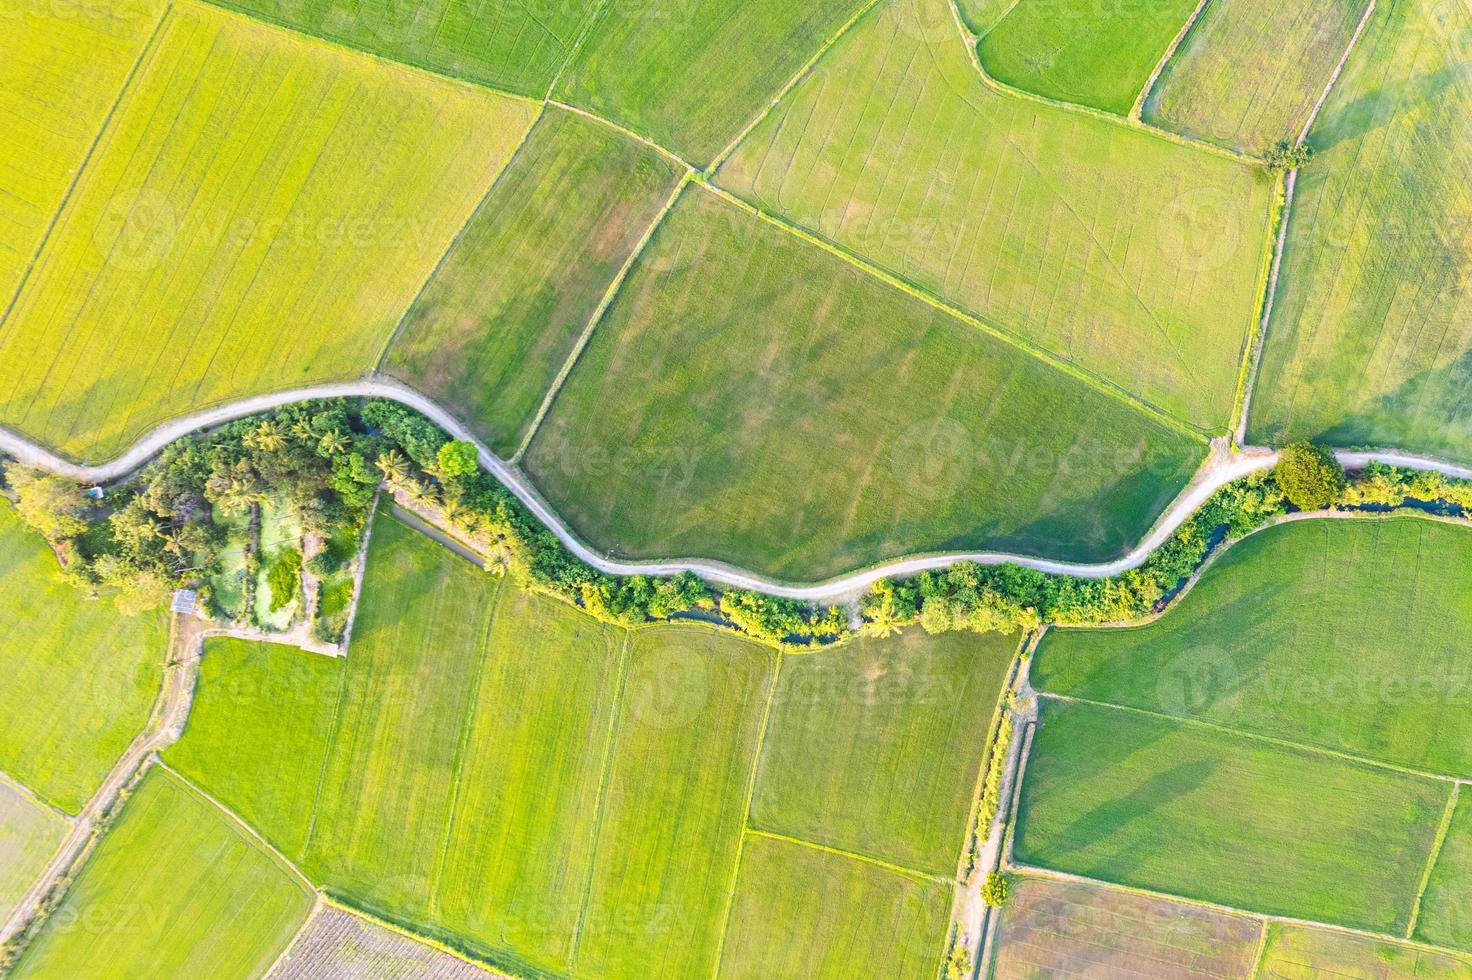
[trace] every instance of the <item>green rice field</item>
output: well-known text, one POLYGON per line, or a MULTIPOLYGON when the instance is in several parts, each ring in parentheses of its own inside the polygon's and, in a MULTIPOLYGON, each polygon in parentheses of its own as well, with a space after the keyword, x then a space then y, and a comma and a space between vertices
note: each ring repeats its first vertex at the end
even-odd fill
POLYGON ((1013 0, 958 0, 956 6, 964 27, 975 36, 979 37, 983 36, 1005 17, 1013 7, 1013 0))
POLYGON ((782 578, 815 580, 902 553, 988 547, 1084 560, 1112 557, 1133 544, 1194 471, 1206 447, 1178 431, 915 298, 701 188, 690 187, 657 231, 533 439, 523 464, 561 516, 600 547, 627 557, 710 556, 782 578))
POLYGON ((933 978, 938 972, 951 905, 950 883, 909 876, 856 859, 773 838, 749 835, 744 847, 730 923, 718 975, 729 980, 798 977, 826 980, 847 980, 860 976, 933 978), (822 937, 822 942, 791 942, 793 935, 822 937))
POLYGON ((1472 317, 1465 271, 1472 262, 1472 190, 1461 176, 1472 169, 1472 143, 1464 138, 1472 118, 1472 8, 1433 0, 1380 3, 1309 136, 1317 157, 1299 178, 1289 221, 1282 274, 1249 417, 1249 440, 1280 443, 1305 436, 1336 445, 1391 445, 1403 450, 1463 458, 1472 450, 1472 408, 1465 396, 1472 363, 1472 317))
POLYGON ((554 91, 554 97, 593 112, 667 146, 697 167, 710 162, 864 3, 860 0, 811 0, 802 4, 779 0, 753 0, 735 5, 714 0, 688 0, 660 8, 640 3, 606 3, 554 91))
POLYGON ((8 918, 22 896, 55 853, 69 829, 68 823, 60 813, 35 799, 22 788, 0 777, 0 919, 8 918))
POLYGON ((85 5, 22 3, 6 9, 6 29, 0 33, 0 115, 7 130, 0 146, 0 280, 0 323, 76 171, 82 163, 154 29, 164 5, 160 0, 103 0, 85 5))
POLYGON ((1258 975, 1285 980, 1318 980, 1325 977, 1364 978, 1368 980, 1469 980, 1472 976, 1472 958, 1325 929, 1318 929, 1275 922, 1267 925, 1268 933, 1258 975))
POLYGON ((174 7, 69 201, 24 290, 0 331, 0 422, 75 457, 106 458, 167 417, 240 396, 321 380, 356 377, 371 365, 415 293, 534 120, 537 107, 524 101, 410 71, 214 9, 185 3, 174 7))
POLYGON ((974 800, 977 776, 993 712, 1017 644, 1016 635, 956 633, 932 637, 916 630, 885 639, 865 638, 833 650, 785 658, 760 762, 762 775, 752 807, 751 826, 878 858, 935 875, 950 876, 956 872, 956 841, 964 836, 974 800))
POLYGON ((502 457, 512 455, 605 291, 672 193, 682 170, 664 156, 607 126, 571 112, 549 108, 407 313, 386 358, 383 369, 456 410, 502 457))
POLYGON ((1146 3, 1103 3, 1096 0, 1020 0, 978 43, 976 53, 988 74, 1006 84, 1058 100, 1093 107, 1121 115, 1128 115, 1155 69, 1196 7, 1197 0, 1158 0, 1146 3))
POLYGON ((1166 66, 1144 107, 1143 118, 1156 125, 1257 155, 1279 139, 1296 140, 1349 43, 1368 0, 1210 0, 1190 32, 1166 66))
POLYGON ((1023 339, 1204 430, 1222 431, 1230 415, 1244 346, 1257 314, 1268 244, 1273 181, 1257 167, 1118 122, 997 90, 978 75, 943 0, 896 0, 873 9, 744 141, 715 177, 720 185, 827 238, 1023 339))
POLYGON ((171 772, 153 769, 128 801, 116 826, 103 839, 21 959, 13 975, 22 978, 135 978, 145 976, 206 976, 223 980, 261 976, 306 918, 314 899, 310 888, 234 821, 171 772))
POLYGON ((1051 692, 1182 716, 1455 777, 1472 776, 1472 680, 1466 652, 1472 639, 1472 572, 1465 559, 1472 541, 1468 529, 1412 517, 1378 520, 1318 520, 1294 522, 1254 534, 1227 551, 1177 605, 1153 623, 1133 629, 1053 629, 1040 644, 1031 674, 1034 685, 1051 692))
POLYGON ((80 809, 144 725, 161 682, 168 636, 165 617, 157 612, 122 618, 111 600, 89 600, 62 579, 55 556, 40 537, 24 525, 9 504, 0 502, 0 594, 5 597, 4 630, 0 632, 0 670, 6 678, 0 689, 0 770, 59 808, 73 814, 80 809))
POLYGON ((1452 784, 1120 708, 1044 699, 1023 782, 1014 849, 1018 862, 1260 912, 1404 935, 1452 784))
POLYGON ((1414 938, 1434 945, 1472 951, 1472 796, 1463 784, 1444 840, 1431 871, 1415 925, 1414 938))
POLYGON ((600 4, 595 0, 570 0, 554 3, 511 2, 469 3, 445 0, 224 0, 223 4, 262 19, 275 22, 384 57, 498 89, 538 98, 544 95, 600 4))
MULTIPOLYGON (((825 654, 784 655, 703 624, 657 625, 630 631, 602 625, 571 606, 500 581, 382 513, 376 522, 351 654, 344 660, 263 644, 212 639, 207 649, 190 724, 165 759, 258 829, 331 895, 519 973, 638 978, 711 974, 719 959, 739 956, 728 971, 807 961, 831 940, 821 921, 850 882, 862 883, 866 901, 843 907, 845 946, 833 945, 831 970, 896 935, 915 948, 894 963, 933 965, 943 949, 950 885, 920 869, 884 867, 800 840, 795 846, 826 869, 801 889, 759 873, 767 836, 748 830, 748 814, 763 782, 793 786, 788 767, 819 764, 780 746, 799 732, 852 724, 878 767, 893 759, 910 759, 902 784, 862 770, 862 756, 844 758, 837 742, 819 753, 848 769, 827 793, 934 792, 948 821, 969 805, 999 680, 1014 642, 946 636, 933 655, 921 634, 855 645, 860 674, 824 667, 825 654), (761 937, 754 909, 785 904, 804 924, 776 946, 761 937), (815 681, 783 688, 806 699, 802 715, 779 722, 775 686, 788 668, 815 681), (888 697, 924 691, 910 679, 920 675, 962 688, 934 699, 888 697), (734 948, 724 939, 739 903, 742 935, 734 948), (868 684, 886 697, 854 700, 852 683, 868 684), (868 677, 869 667, 887 664, 888 677, 868 677)), ((963 812, 948 829, 922 828, 928 859, 949 879, 966 835, 963 812)), ((871 836, 886 853, 899 853, 919 821, 862 800, 891 830, 871 836)))

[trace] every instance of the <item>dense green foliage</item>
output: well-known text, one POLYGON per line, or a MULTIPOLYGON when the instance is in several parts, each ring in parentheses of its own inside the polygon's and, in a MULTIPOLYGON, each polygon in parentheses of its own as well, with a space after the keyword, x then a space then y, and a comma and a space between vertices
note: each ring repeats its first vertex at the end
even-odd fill
POLYGON ((999 908, 1006 904, 1011 890, 1011 879, 1007 873, 999 871, 989 871, 981 887, 981 897, 988 906, 995 908, 999 908))
POLYGON ((1301 441, 1285 446, 1273 471, 1274 479, 1286 498, 1296 507, 1303 510, 1321 509, 1337 499, 1344 491, 1347 484, 1344 471, 1330 450, 1301 441))
POLYGON ((126 803, 116 826, 105 836, 17 964, 13 976, 24 978, 92 978, 110 980, 172 976, 246 980, 264 974, 310 912, 314 897, 311 889, 228 815, 171 772, 152 769, 126 803))
POLYGON ((1403 935, 1450 791, 1451 783, 1111 706, 1044 700, 1022 786, 1014 849, 1017 861, 1268 914, 1291 916, 1403 935))

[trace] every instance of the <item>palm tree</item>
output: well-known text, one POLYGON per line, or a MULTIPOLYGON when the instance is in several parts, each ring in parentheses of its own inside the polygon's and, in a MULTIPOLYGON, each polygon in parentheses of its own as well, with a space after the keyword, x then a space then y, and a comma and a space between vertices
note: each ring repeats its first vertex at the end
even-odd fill
POLYGON ((243 439, 248 446, 267 452, 275 452, 281 449, 286 443, 279 424, 273 420, 268 419, 262 422, 243 439))
POLYGON ((378 457, 375 464, 382 474, 386 482, 393 486, 400 486, 408 479, 409 467, 409 462, 405 456, 396 449, 392 449, 378 457))
POLYGON ((290 430, 292 435, 303 442, 309 442, 315 434, 311 427, 310 420, 304 416, 293 422, 290 430))
POLYGON ((345 452, 349 444, 348 437, 339 430, 335 428, 330 430, 322 436, 319 442, 319 450, 330 457, 345 452))

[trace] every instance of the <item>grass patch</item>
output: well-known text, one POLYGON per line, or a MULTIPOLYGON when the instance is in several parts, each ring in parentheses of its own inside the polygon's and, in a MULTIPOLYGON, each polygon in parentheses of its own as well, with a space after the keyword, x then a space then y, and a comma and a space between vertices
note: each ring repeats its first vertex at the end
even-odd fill
POLYGON ((386 360, 384 369, 458 411, 499 455, 510 456, 520 444, 547 391, 608 287, 670 194, 681 171, 653 149, 586 117, 552 107, 541 117, 522 148, 409 311, 386 360))
POLYGON ((578 36, 600 3, 596 0, 572 0, 556 3, 469 3, 446 0, 221 0, 223 5, 315 35, 392 59, 510 92, 541 99, 570 54, 578 36))
POLYGON ((728 978, 797 977, 838 980, 856 977, 934 977, 940 967, 953 890, 945 883, 908 877, 870 863, 781 840, 752 836, 745 843, 719 975, 728 978))
POLYGON ((259 564, 254 596, 256 622, 267 629, 282 630, 288 629, 298 608, 297 596, 300 592, 301 544, 302 533, 300 523, 283 500, 268 500, 260 506, 259 551, 259 564))
POLYGON ((524 464, 565 519, 602 548, 627 557, 702 556, 794 580, 822 578, 903 553, 985 547, 1085 560, 1113 557, 1134 543, 1189 477, 1205 448, 1185 435, 865 273, 704 190, 691 187, 658 229, 533 440, 524 464))
POLYGON ((76 588, 62 581, 55 557, 39 536, 24 525, 8 503, 0 503, 0 594, 5 597, 4 631, 0 631, 0 669, 6 680, 0 687, 0 769, 61 809, 76 814, 144 725, 161 682, 168 632, 163 615, 153 613, 121 618, 111 601, 88 601, 76 588))
POLYGON ((1145 3, 1103 3, 1098 0, 1021 0, 980 40, 975 50, 988 73, 1004 83, 1048 97, 1127 115, 1166 51, 1195 9, 1196 0, 1161 0, 1145 3))
POLYGON ((744 822, 748 782, 758 748, 773 667, 770 651, 706 627, 668 627, 636 631, 629 655, 624 690, 597 837, 596 857, 573 970, 576 974, 649 978, 703 976, 712 972, 744 822))
POLYGON ((4 118, 8 136, 0 145, 0 239, 0 318, 10 302, 73 178, 153 31, 163 4, 160 0, 119 0, 80 7, 49 4, 22 4, 6 11, 6 29, 0 33, 0 117, 4 118))
POLYGON ((830 651, 786 657, 775 694, 750 819, 755 827, 890 861, 899 865, 947 877, 955 874, 959 847, 974 800, 975 785, 989 725, 1017 641, 1015 635, 956 633, 930 637, 917 629, 888 639, 865 638, 830 651))
POLYGON ((1366 0, 1214 0, 1209 1, 1185 41, 1167 64, 1144 107, 1143 117, 1155 125, 1251 153, 1260 153, 1279 139, 1296 139, 1345 50, 1365 9, 1366 0))
POLYGON ((297 860, 304 850, 323 761, 332 732, 345 662, 291 647, 226 638, 207 639, 195 698, 183 737, 165 753, 168 763, 214 795, 287 855, 297 860))
POLYGON ((1472 960, 1449 953, 1434 952, 1406 945, 1324 929, 1318 929, 1275 922, 1267 924, 1268 938, 1258 975, 1286 980, 1316 980, 1323 977, 1371 977, 1392 980, 1469 980, 1472 976, 1472 960))
POLYGON ((476 701, 467 723, 455 817, 448 834, 439 892, 440 921, 448 928, 491 946, 505 946, 538 968, 568 972, 583 894, 592 860, 598 799, 626 634, 599 623, 562 602, 506 586, 499 594, 476 701))
POLYGON ((8 917, 17 903, 54 854, 69 828, 64 818, 55 811, 39 803, 20 789, 0 778, 0 918, 8 917))
POLYGON ((1419 940, 1436 945, 1472 951, 1472 805, 1467 788, 1464 784, 1446 836, 1433 868, 1423 897, 1414 935, 1419 940))
POLYGON ((1125 630, 1050 629, 1039 647, 1030 678, 1041 690, 1205 720, 1231 727, 1453 776, 1472 776, 1472 681, 1465 654, 1465 637, 1472 633, 1472 572, 1463 558, 1472 542, 1467 529, 1404 516, 1381 521, 1302 521, 1265 530, 1235 545, 1169 613, 1147 626, 1125 630))
POLYGON ((1451 788, 1448 784, 1110 707, 1046 701, 1035 736, 1023 786, 1014 849, 1018 861, 1246 909, 1402 934, 1451 788))
POLYGON ((166 418, 240 396, 359 374, 371 364, 403 311, 534 119, 536 108, 519 100, 433 78, 207 7, 175 6, 71 199, 0 337, 0 419, 32 438, 77 457, 106 458, 166 418))
POLYGON ((1472 143, 1463 136, 1472 124, 1472 9, 1432 0, 1380 3, 1308 138, 1317 156, 1298 179, 1277 297, 1249 419, 1250 441, 1283 443, 1303 436, 1336 445, 1391 445, 1407 451, 1464 457, 1472 450, 1472 403, 1465 397, 1472 365, 1472 295, 1466 287, 1466 270, 1472 263, 1472 191, 1460 175, 1472 170, 1472 143))
POLYGON ((991 977, 1114 976, 1135 972, 1141 963, 1150 963, 1151 975, 1189 980, 1252 976, 1262 924, 1256 920, 1179 902, 1128 893, 1082 883, 1026 878, 1016 881, 1002 913, 993 953, 991 977))
POLYGON ((606 3, 588 36, 556 88, 556 97, 592 111, 662 143, 697 166, 709 162, 862 5, 862 0, 812 0, 806 3, 760 0, 734 5, 716 0, 689 0, 663 12, 640 4, 606 3))
POLYGON ((305 919, 314 900, 311 890, 225 814, 172 774, 156 769, 150 772, 126 806, 116 827, 107 834, 16 967, 15 977, 75 977, 206 976, 224 980, 262 976, 305 919))
POLYGON ((1120 123, 1006 93, 986 85, 970 61, 945 0, 898 0, 872 10, 747 138, 717 174, 717 182, 1011 332, 1204 429, 1223 430, 1231 411, 1245 341, 1257 317, 1273 184, 1262 170, 1120 123))
POLYGON ((217 556, 218 570, 210 574, 208 582, 216 604, 227 617, 234 620, 244 614, 247 582, 246 550, 250 524, 249 510, 227 515, 215 510, 212 516, 213 523, 225 531, 226 543, 217 556))

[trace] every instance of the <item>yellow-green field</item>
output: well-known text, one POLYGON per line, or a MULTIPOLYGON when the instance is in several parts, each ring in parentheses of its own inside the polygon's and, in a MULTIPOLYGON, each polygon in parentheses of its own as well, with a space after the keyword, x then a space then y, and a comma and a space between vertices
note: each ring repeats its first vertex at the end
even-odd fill
POLYGON ((719 184, 822 235, 1007 330, 1204 429, 1223 429, 1230 414, 1244 345, 1256 313, 1264 267, 1272 183, 1264 172, 1239 161, 1101 118, 999 91, 982 81, 942 0, 896 0, 867 14, 739 147, 717 174, 719 184))
POLYGON ((1295 141, 1344 52, 1366 7, 1367 0, 1211 0, 1160 76, 1145 105, 1143 117, 1155 125, 1257 154, 1284 137, 1295 141))
POLYGON ((388 333, 535 118, 536 106, 512 98, 427 76, 230 14, 185 3, 176 5, 96 151, 0 335, 0 422, 76 457, 105 458, 163 419, 235 397, 333 378, 353 377, 371 367, 388 333))
POLYGON ((19 787, 0 777, 0 920, 8 917, 17 902, 53 855, 69 828, 65 818, 55 810, 43 804, 19 787))
POLYGON ((1472 980, 1472 958, 1326 929, 1319 929, 1274 922, 1267 925, 1268 935, 1257 976, 1274 980, 1322 980, 1326 978, 1353 978, 1357 980, 1472 980))
POLYGON ((19 962, 13 976, 28 978, 131 980, 142 977, 208 977, 214 980, 246 980, 263 974, 305 920, 313 902, 312 890, 227 814, 169 771, 151 770, 127 803, 116 826, 106 835, 19 962))
POLYGON ((0 36, 0 123, 6 134, 0 141, 0 321, 29 265, 45 231, 151 35, 165 4, 160 0, 99 0, 86 3, 16 3, 5 8, 0 36))

